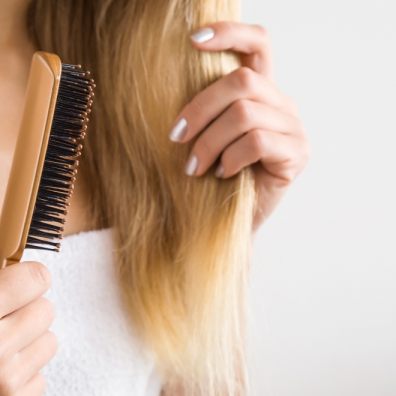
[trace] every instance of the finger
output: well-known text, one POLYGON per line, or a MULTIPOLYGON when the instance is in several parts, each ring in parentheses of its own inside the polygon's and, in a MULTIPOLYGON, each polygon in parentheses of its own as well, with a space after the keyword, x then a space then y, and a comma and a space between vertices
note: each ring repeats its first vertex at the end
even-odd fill
POLYGON ((21 308, 10 315, 8 315, 0 321, 0 338, 2 341, 0 344, 0 356, 12 355, 24 348, 31 343, 48 329, 54 318, 54 311, 52 303, 46 297, 39 297, 39 298, 27 305, 21 308))
POLYGON ((273 80, 273 59, 269 36, 267 29, 260 25, 256 24, 248 24, 236 21, 220 21, 203 26, 191 35, 192 42, 198 49, 212 51, 218 51, 231 50, 242 54, 242 64, 264 75, 271 80, 273 80))
POLYGON ((183 143, 189 141, 235 101, 245 99, 264 103, 280 110, 284 110, 287 105, 289 100, 278 89, 273 83, 269 82, 266 78, 246 67, 241 67, 213 83, 201 91, 188 103, 183 108, 178 116, 175 125, 170 134, 171 140, 178 141, 183 143))
POLYGON ((299 148, 299 142, 297 138, 293 136, 280 134, 273 131, 257 129, 253 129, 227 147, 222 154, 220 160, 223 170, 223 178, 227 178, 236 174, 245 167, 260 160, 262 164, 274 177, 281 179, 292 177, 294 170, 298 168, 296 165, 298 161, 300 149, 299 148))
POLYGON ((47 331, 38 338, 32 343, 17 354, 13 362, 15 373, 14 386, 21 389, 33 377, 55 356, 58 346, 55 334, 50 331, 47 331))
POLYGON ((45 293, 46 290, 50 287, 51 277, 49 270, 43 264, 36 262, 21 262, 0 270, 0 319, 25 305, 45 293))
POLYGON ((200 134, 198 138, 193 145, 189 159, 186 166, 186 172, 189 167, 190 161, 195 156, 196 169, 194 175, 199 176, 206 172, 225 148, 248 131, 254 129, 263 129, 281 133, 289 134, 299 127, 297 119, 293 116, 281 113, 280 111, 262 103, 246 100, 240 100, 235 102, 200 134))
POLYGON ((44 377, 41 373, 37 373, 19 390, 15 396, 41 396, 43 395, 46 388, 46 381, 44 377))

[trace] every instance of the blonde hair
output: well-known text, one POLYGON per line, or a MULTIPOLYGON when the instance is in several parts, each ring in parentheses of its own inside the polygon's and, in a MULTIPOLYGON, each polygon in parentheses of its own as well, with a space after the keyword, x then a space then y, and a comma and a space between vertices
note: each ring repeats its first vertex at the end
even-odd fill
POLYGON ((168 133, 182 107, 207 85, 239 66, 239 58, 231 52, 210 53, 192 48, 188 34, 207 23, 221 20, 235 20, 239 18, 238 0, 98 0, 92 1, 50 0, 32 0, 28 16, 29 28, 39 49, 58 53, 64 62, 82 64, 91 71, 97 85, 94 107, 79 174, 89 185, 92 216, 98 227, 113 226, 116 246, 116 263, 127 314, 142 339, 154 353, 160 370, 170 389, 176 389, 177 384, 189 396, 246 395, 249 389, 245 352, 246 290, 249 265, 255 195, 253 176, 249 167, 232 177, 220 180, 214 176, 214 167, 201 177, 191 177, 184 174, 183 169, 195 139, 187 144, 175 144, 168 139, 168 133))

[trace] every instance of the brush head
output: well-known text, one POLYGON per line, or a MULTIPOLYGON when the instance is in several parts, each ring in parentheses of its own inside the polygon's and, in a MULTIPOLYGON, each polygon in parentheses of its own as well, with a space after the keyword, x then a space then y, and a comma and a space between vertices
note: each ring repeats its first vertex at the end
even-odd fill
POLYGON ((59 251, 69 199, 73 191, 79 160, 83 146, 83 141, 85 137, 93 100, 95 84, 88 71, 83 71, 80 65, 74 65, 62 63, 59 87, 44 163, 26 243, 25 248, 59 251))

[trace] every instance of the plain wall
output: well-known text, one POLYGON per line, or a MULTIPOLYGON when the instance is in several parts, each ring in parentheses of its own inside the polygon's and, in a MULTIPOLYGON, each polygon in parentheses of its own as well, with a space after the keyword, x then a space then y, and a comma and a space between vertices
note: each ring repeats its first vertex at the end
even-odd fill
POLYGON ((254 321, 250 329, 250 367, 254 396, 396 396, 396 255, 395 251, 396 197, 396 1, 384 1, 242 0, 242 18, 244 22, 261 24, 267 28, 271 37, 276 81, 281 90, 296 99, 311 141, 312 156, 305 170, 295 181, 272 216, 262 225, 255 238, 250 303, 254 321))

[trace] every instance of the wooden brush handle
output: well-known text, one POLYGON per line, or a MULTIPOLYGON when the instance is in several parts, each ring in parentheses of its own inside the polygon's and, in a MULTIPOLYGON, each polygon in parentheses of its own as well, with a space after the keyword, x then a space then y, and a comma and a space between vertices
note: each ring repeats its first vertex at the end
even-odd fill
POLYGON ((5 195, 0 223, 0 268, 20 261, 27 239, 44 162, 58 92, 62 66, 60 58, 54 54, 38 51, 33 55, 25 97, 25 102, 18 136, 5 195))

